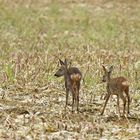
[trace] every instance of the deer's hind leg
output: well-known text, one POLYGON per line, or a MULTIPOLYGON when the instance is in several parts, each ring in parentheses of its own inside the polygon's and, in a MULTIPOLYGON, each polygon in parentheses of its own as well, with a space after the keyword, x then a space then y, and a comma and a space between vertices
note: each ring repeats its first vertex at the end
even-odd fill
POLYGON ((123 92, 120 93, 120 98, 122 99, 123 103, 123 116, 125 114, 126 104, 126 99, 124 95, 123 96, 123 92))
POLYGON ((118 94, 117 96, 117 105, 118 109, 119 117, 121 116, 120 109, 120 103, 119 98, 120 98, 118 94))
POLYGON ((127 99, 128 104, 127 109, 127 114, 130 114, 130 108, 129 110, 130 102, 129 89, 129 87, 127 87, 124 92, 125 92, 127 99))
POLYGON ((76 95, 74 90, 72 93, 72 113, 74 110, 74 106, 76 99, 76 95))
POLYGON ((76 102, 77 107, 77 111, 79 111, 79 96, 80 84, 81 83, 77 82, 76 91, 76 100, 77 104, 76 102))
POLYGON ((79 111, 79 91, 77 89, 75 95, 76 103, 77 111, 79 111))

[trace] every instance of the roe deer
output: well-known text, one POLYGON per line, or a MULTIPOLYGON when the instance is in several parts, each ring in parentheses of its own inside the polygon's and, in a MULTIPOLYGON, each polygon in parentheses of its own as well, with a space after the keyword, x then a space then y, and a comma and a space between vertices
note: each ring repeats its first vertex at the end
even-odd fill
POLYGON ((66 109, 68 102, 68 100, 69 92, 73 93, 72 94, 72 113, 73 111, 74 103, 76 102, 77 107, 77 111, 79 111, 78 106, 79 108, 79 97, 80 83, 82 76, 82 75, 79 69, 75 67, 70 67, 69 69, 67 65, 67 61, 66 58, 64 62, 61 60, 59 60, 61 65, 60 69, 55 73, 55 76, 60 77, 60 76, 64 76, 65 85, 66 91, 66 104, 65 109, 66 109))
POLYGON ((103 109, 101 113, 101 115, 103 115, 105 108, 109 99, 111 95, 117 95, 117 103, 119 114, 120 117, 120 112, 119 99, 120 97, 123 101, 123 115, 125 114, 126 100, 126 96, 127 98, 128 105, 127 108, 127 116, 129 113, 130 98, 129 93, 129 86, 128 82, 126 78, 122 77, 111 78, 111 73, 113 69, 113 67, 112 65, 109 69, 109 71, 105 68, 106 67, 102 65, 103 69, 105 73, 105 75, 103 77, 102 82, 107 82, 107 92, 106 99, 103 109), (126 95, 125 97, 123 93, 127 94, 126 95))

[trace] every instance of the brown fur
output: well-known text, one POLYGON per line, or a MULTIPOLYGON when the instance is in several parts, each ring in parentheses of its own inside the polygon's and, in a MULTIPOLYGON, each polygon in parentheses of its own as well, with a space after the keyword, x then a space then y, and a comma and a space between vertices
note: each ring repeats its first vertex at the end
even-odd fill
POLYGON ((82 76, 82 75, 79 69, 75 67, 73 67, 67 68, 67 63, 66 59, 65 62, 64 62, 60 60, 61 67, 60 68, 56 73, 55 76, 60 77, 60 76, 64 76, 65 83, 66 93, 66 104, 65 109, 68 103, 68 96, 70 91, 72 94, 72 112, 73 110, 74 104, 76 101, 77 108, 77 112, 79 109, 78 110, 79 106, 79 97, 80 83, 82 76))
POLYGON ((109 71, 108 72, 104 66, 103 65, 104 72, 105 70, 105 75, 103 76, 103 80, 101 81, 107 82, 107 92, 106 99, 101 115, 103 115, 105 108, 109 99, 111 95, 117 95, 117 102, 119 114, 120 115, 119 99, 120 97, 123 101, 124 105, 123 111, 123 115, 125 113, 126 101, 127 103, 128 101, 127 112, 128 115, 129 111, 130 100, 129 91, 129 85, 127 79, 125 77, 121 77, 111 78, 110 76, 112 71, 112 67, 111 66, 109 71), (127 94, 126 95, 126 97, 125 97, 123 93, 127 94), (127 97, 127 101, 126 100, 127 97))

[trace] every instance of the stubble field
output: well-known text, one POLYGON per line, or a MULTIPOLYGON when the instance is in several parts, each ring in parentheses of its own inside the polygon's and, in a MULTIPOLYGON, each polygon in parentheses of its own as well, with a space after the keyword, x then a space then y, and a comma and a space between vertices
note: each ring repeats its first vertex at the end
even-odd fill
POLYGON ((116 1, 110 0, 85 0, 28 0, 24 1, 20 0, 0 0, 0 139, 5 140, 19 140, 23 139, 50 140, 62 140, 75 139, 79 140, 106 139, 140 139, 140 0, 120 0, 116 1), (102 64, 106 66, 114 66, 112 77, 120 76, 124 76, 128 78, 130 86, 131 105, 130 106, 130 114, 128 118, 124 117, 119 118, 116 105, 117 104, 115 96, 110 99, 103 116, 100 115, 102 109, 105 101, 101 96, 106 94, 106 84, 101 82, 103 73, 102 64), (53 77, 59 66, 59 59, 64 60, 66 57, 70 66, 76 66, 81 70, 83 77, 81 84, 79 113, 75 112, 71 113, 71 95, 69 99, 69 106, 65 112, 65 96, 64 79, 53 77))

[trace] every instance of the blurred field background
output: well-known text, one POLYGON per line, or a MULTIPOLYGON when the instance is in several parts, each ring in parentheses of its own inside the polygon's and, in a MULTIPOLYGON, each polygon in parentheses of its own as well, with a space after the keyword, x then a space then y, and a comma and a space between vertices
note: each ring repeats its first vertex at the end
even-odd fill
POLYGON ((22 139, 51 139, 55 140, 80 139, 139 139, 140 137, 140 49, 140 0, 61 0, 0 0, 0 139, 11 139, 15 140, 22 139), (124 118, 118 119, 116 108, 116 102, 114 97, 108 104, 104 116, 99 116, 105 100, 100 99, 101 95, 106 92, 105 84, 100 82, 103 74, 102 64, 109 66, 114 65, 113 77, 122 75, 128 78, 130 85, 131 104, 130 109, 131 114, 128 119, 124 118), (57 78, 53 75, 59 67, 58 60, 59 58, 63 60, 66 58, 71 66, 76 66, 82 71, 83 77, 80 93, 80 113, 71 114, 71 97, 69 100, 69 106, 66 113, 64 110, 65 102, 65 95, 64 82, 63 78, 57 78))

